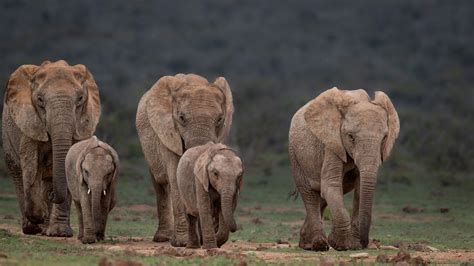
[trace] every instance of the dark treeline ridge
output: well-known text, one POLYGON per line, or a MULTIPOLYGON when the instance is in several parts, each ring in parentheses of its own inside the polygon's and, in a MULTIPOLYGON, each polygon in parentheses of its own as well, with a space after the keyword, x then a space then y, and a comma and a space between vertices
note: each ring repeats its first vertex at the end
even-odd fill
POLYGON ((161 76, 179 73, 198 73, 212 80, 219 76, 225 76, 233 89, 236 110, 230 143, 239 149, 249 169, 271 176, 279 166, 287 167, 287 135, 291 117, 298 108, 321 92, 334 86, 344 89, 366 88, 370 94, 381 89, 387 92, 397 108, 401 121, 401 134, 392 158, 384 168, 392 180, 404 182, 419 174, 434 175, 443 182, 452 182, 474 170, 474 33, 474 1, 401 0, 393 1, 253 1, 249 0, 199 1, 147 1, 143 0, 71 1, 48 0, 44 1, 5 0, 0 3, 0 30, 2 38, 0 45, 0 83, 5 84, 9 76, 19 65, 27 63, 39 64, 44 60, 66 59, 70 64, 82 63, 89 66, 100 88, 104 111, 96 135, 115 146, 125 164, 125 175, 146 169, 134 124, 136 108, 141 95, 161 76))

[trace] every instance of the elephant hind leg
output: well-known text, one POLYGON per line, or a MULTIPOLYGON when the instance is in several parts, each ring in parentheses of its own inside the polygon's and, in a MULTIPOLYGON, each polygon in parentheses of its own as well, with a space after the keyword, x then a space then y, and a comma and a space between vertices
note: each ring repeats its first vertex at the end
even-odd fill
POLYGON ((159 171, 154 171, 150 170, 150 174, 155 191, 156 195, 157 212, 158 216, 159 224, 154 236, 153 239, 154 242, 166 242, 170 240, 172 236, 173 221, 172 218, 173 216, 171 206, 169 190, 167 185, 158 183, 157 180, 165 179, 166 178, 161 176, 165 175, 159 171))
POLYGON ((305 250, 324 251, 330 250, 327 239, 324 233, 321 215, 321 197, 319 193, 311 189, 310 185, 308 184, 307 179, 300 166, 290 151, 290 156, 292 164, 292 173, 295 183, 303 201, 306 209, 306 217, 303 225, 300 231, 300 239, 299 246, 305 250))

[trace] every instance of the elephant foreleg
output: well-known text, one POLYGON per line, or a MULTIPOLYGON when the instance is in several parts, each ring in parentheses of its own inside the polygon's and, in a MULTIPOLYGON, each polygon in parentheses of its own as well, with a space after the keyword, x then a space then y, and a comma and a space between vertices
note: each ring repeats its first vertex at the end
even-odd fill
POLYGON ((200 246, 200 242, 197 229, 197 217, 195 217, 191 215, 188 214, 186 217, 187 218, 188 226, 188 241, 186 247, 189 248, 199 248, 200 246))
POLYGON ((167 167, 167 173, 169 180, 170 192, 171 196, 171 200, 173 208, 174 228, 173 236, 170 242, 172 246, 178 247, 182 247, 186 246, 187 240, 187 234, 188 232, 186 219, 185 215, 185 209, 184 205, 180 199, 177 181, 176 174, 178 159, 177 157, 169 161, 167 167))
POLYGON ((84 234, 84 228, 83 215, 81 207, 81 205, 79 202, 75 202, 75 207, 77 212, 78 222, 78 239, 82 241, 84 234))
POLYGON ((343 163, 337 156, 328 150, 326 150, 321 176, 321 194, 326 200, 331 212, 333 228, 328 240, 330 245, 337 250, 344 250, 351 249, 350 226, 350 218, 349 214, 345 208, 343 198, 343 163))
POLYGON ((5 154, 5 158, 7 167, 9 172, 12 177, 15 188, 15 191, 20 208, 21 213, 22 217, 22 230, 24 234, 29 234, 33 235, 43 232, 39 225, 31 223, 25 216, 25 202, 24 198, 25 196, 22 178, 22 174, 21 167, 14 162, 11 158, 9 154, 5 154))
POLYGON ((204 189, 201 185, 196 186, 197 204, 199 214, 200 224, 202 236, 203 248, 206 249, 217 248, 216 235, 213 220, 211 206, 210 198, 208 193, 204 191, 204 189))
MULTIPOLYGON (((157 182, 157 178, 161 175, 166 175, 163 173, 159 173, 158 171, 154 171, 150 170, 151 179, 155 190, 156 196, 157 212, 159 224, 152 241, 159 242, 165 242, 170 240, 172 236, 173 223, 173 219, 170 199, 169 190, 166 185, 160 184, 157 182)), ((162 179, 166 179, 163 176, 162 179)))
POLYGON ((72 237, 73 233, 70 224, 69 214, 70 210, 71 200, 71 196, 69 192, 67 192, 67 198, 63 203, 59 204, 53 204, 52 210, 51 212, 49 226, 47 231, 47 235, 55 237, 72 237))

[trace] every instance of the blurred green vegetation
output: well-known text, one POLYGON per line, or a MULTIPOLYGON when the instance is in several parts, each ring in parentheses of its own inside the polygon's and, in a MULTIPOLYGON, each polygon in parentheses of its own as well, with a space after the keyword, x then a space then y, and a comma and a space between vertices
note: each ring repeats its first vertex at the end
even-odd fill
MULTIPOLYGON (((383 2, 372 0, 362 2, 346 1, 330 4, 320 1, 304 0, 289 4, 285 1, 262 2, 243 0, 185 2, 137 1, 131 5, 126 0, 93 2, 89 1, 69 2, 50 0, 47 5, 32 1, 3 1, 0 5, 0 32, 7 38, 0 45, 0 83, 5 84, 10 73, 23 63, 39 64, 44 60, 67 59, 71 64, 82 63, 90 68, 100 88, 103 112, 96 134, 116 148, 122 160, 129 164, 131 169, 145 167, 134 124, 136 108, 141 95, 161 76, 192 72, 213 79, 218 76, 225 76, 232 87, 236 109, 230 143, 239 149, 249 170, 269 176, 280 166, 288 165, 287 136, 291 117, 297 109, 323 91, 334 86, 345 89, 365 88, 370 92, 381 89, 387 92, 397 108, 401 121, 401 133, 392 157, 388 163, 390 174, 402 180, 400 171, 413 161, 431 170, 432 179, 464 181, 474 169, 474 103, 474 36, 472 32, 474 5, 472 1, 413 1, 407 0, 383 2)), ((5 163, 0 159, 0 175, 5 173, 5 163)))

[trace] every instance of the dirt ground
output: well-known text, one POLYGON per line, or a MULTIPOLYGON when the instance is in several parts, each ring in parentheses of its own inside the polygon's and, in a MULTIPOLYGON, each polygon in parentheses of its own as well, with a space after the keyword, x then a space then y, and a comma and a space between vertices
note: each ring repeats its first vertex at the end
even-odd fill
MULTIPOLYGON (((432 251, 410 251, 409 258, 405 258, 403 254, 397 253, 395 247, 381 248, 372 247, 372 249, 342 253, 331 252, 327 253, 321 252, 306 252, 297 248, 295 243, 256 243, 238 240, 234 242, 230 241, 221 248, 210 250, 178 248, 170 246, 169 243, 154 243, 151 238, 125 237, 113 237, 113 243, 96 243, 87 247, 92 250, 96 249, 105 251, 106 253, 123 252, 131 256, 135 255, 156 256, 162 255, 183 258, 215 256, 245 260, 247 256, 268 262, 291 262, 316 261, 328 265, 336 263, 353 262, 356 260, 362 260, 365 262, 394 262, 405 261, 409 263, 418 262, 422 264, 433 262, 435 263, 464 262, 474 262, 474 250, 454 250, 432 251), (351 255, 359 254, 363 258, 352 258, 351 255), (392 252, 385 252, 385 249, 393 249, 392 252)), ((29 237, 22 234, 19 227, 9 224, 0 224, 0 229, 6 230, 12 234, 25 238, 29 237)), ((82 245, 75 237, 71 238, 51 238, 44 236, 34 236, 38 238, 67 243, 73 245, 82 245)))

